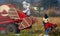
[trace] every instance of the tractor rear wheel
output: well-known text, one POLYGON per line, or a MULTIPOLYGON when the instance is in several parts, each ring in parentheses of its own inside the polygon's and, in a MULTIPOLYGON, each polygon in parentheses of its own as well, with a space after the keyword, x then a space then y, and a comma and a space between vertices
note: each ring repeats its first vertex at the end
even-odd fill
POLYGON ((14 24, 10 24, 8 25, 7 25, 6 29, 6 33, 20 33, 20 30, 18 30, 18 25, 14 24))

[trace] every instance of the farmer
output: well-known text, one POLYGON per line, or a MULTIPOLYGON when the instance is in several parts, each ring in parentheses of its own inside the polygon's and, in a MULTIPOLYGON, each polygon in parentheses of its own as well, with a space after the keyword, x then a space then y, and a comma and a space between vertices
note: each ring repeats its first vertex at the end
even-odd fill
POLYGON ((43 24, 44 26, 45 32, 44 36, 49 36, 50 31, 51 31, 57 27, 57 25, 55 24, 49 23, 49 20, 47 14, 44 14, 43 20, 43 24))
POLYGON ((24 13, 28 16, 30 16, 30 3, 27 3, 26 0, 23 0, 22 5, 23 3, 23 9, 24 7, 23 13, 24 13))

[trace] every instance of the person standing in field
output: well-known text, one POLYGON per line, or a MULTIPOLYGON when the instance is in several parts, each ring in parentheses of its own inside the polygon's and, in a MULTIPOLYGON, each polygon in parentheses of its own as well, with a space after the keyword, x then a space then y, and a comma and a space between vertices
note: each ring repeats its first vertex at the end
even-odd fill
POLYGON ((44 36, 49 36, 50 31, 51 31, 57 27, 57 24, 50 23, 48 18, 47 14, 44 14, 43 20, 44 30, 45 33, 44 36))
POLYGON ((43 21, 44 28, 45 32, 44 36, 50 36, 48 35, 49 31, 50 28, 45 29, 47 28, 45 27, 47 22, 48 22, 48 18, 47 14, 44 14, 43 21))

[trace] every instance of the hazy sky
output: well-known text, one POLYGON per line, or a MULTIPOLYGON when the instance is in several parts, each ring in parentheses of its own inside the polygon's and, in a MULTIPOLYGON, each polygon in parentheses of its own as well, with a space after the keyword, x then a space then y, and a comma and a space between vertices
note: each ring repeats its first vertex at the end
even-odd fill
POLYGON ((60 0, 58 0, 59 2, 60 4, 60 0))
MULTIPOLYGON (((1 3, 5 2, 5 0, 0 0, 0 4, 1 3)), ((19 2, 23 1, 21 0, 15 0, 13 1, 19 2)), ((35 0, 35 2, 39 2, 41 0, 35 0)), ((26 0, 29 2, 31 0, 26 0)), ((59 1, 60 3, 60 0, 58 0, 59 1)))
MULTIPOLYGON (((15 0, 13 1, 21 2, 23 0, 15 0)), ((0 0, 0 2, 4 2, 6 0, 0 0)), ((35 2, 41 1, 39 0, 35 0, 35 2)), ((26 0, 29 1, 31 0, 26 0)))

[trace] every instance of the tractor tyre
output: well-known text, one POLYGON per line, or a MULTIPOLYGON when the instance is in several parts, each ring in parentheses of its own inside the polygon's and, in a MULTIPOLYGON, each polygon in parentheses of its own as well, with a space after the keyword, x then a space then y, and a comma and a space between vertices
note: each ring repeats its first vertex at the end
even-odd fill
POLYGON ((10 24, 6 26, 6 33, 20 33, 20 29, 19 31, 18 26, 17 24, 10 24))

